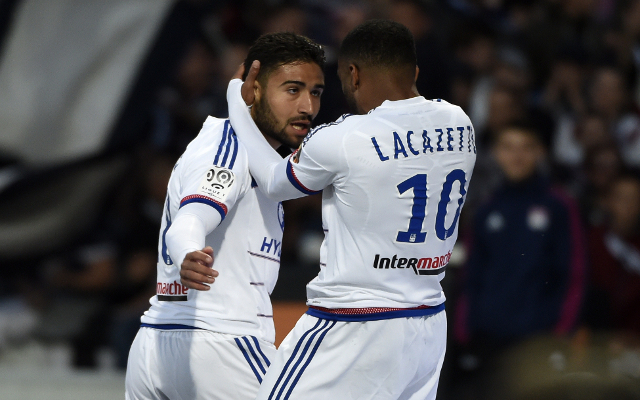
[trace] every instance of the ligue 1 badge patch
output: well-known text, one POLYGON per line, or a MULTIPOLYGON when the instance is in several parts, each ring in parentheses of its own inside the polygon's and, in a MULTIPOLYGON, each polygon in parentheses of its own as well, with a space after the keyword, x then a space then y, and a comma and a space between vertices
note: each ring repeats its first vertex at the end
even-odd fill
POLYGON ((206 173, 198 189, 197 194, 203 195, 220 201, 224 201, 229 193, 235 180, 235 176, 233 172, 226 168, 216 166, 212 166, 206 173))
POLYGON ((550 218, 549 213, 546 208, 540 206, 536 206, 530 208, 527 215, 527 224, 531 230, 536 231, 542 231, 547 229, 550 222, 550 218))

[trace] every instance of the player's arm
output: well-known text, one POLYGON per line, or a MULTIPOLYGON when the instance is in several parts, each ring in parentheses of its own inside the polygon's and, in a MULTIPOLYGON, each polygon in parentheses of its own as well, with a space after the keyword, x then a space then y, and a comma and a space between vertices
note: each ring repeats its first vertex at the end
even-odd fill
POLYGON ((191 289, 202 290, 209 290, 208 284, 212 284, 219 273, 213 269, 213 249, 205 246, 205 237, 219 225, 222 220, 221 214, 212 210, 209 206, 199 203, 192 203, 180 208, 171 226, 168 230, 165 239, 169 253, 180 263, 181 283, 191 289))
MULTIPOLYGON (((242 95, 243 83, 240 79, 233 79, 229 85, 227 96, 230 120, 235 131, 247 150, 249 169, 260 190, 273 200, 281 201, 318 193, 331 182, 332 173, 308 156, 302 157, 303 150, 302 146, 293 156, 282 159, 266 140, 255 124, 247 107, 242 95), (314 171, 310 174, 305 173, 314 171)), ((254 61, 243 88, 252 87, 260 65, 254 61)), ((241 72, 235 76, 242 76, 241 72)))
POLYGON ((226 149, 227 156, 216 157, 213 161, 208 157, 192 157, 193 160, 182 168, 181 179, 180 207, 167 232, 165 238, 169 254, 180 267, 181 282, 189 288, 199 290, 209 290, 208 284, 213 283, 219 272, 212 269, 213 263, 213 249, 205 246, 206 237, 218 227, 244 191, 248 177, 243 153, 237 151, 238 142, 232 139, 230 127, 226 126, 220 147, 226 149), (235 171, 241 171, 236 175, 235 171))

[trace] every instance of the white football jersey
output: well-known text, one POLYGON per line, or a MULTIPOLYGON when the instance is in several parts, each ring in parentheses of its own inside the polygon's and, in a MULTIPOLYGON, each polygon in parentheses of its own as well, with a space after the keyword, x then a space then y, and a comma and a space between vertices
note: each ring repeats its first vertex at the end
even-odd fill
POLYGON ((159 325, 176 324, 236 335, 251 335, 272 343, 276 339, 269 296, 276 283, 280 260, 284 215, 281 203, 271 200, 258 190, 248 170, 246 150, 238 141, 229 121, 209 117, 198 136, 191 142, 174 168, 169 182, 158 247, 157 282, 156 296, 150 298, 151 307, 141 318, 143 324, 159 325), (205 243, 214 249, 214 268, 220 273, 208 291, 191 290, 180 283, 180 265, 170 257, 165 241, 165 235, 179 208, 193 201, 211 206, 211 212, 219 212, 224 220, 205 238, 205 243))
POLYGON ((461 108, 440 100, 430 101, 420 97, 397 101, 386 101, 366 115, 347 115, 332 123, 320 126, 310 133, 298 152, 289 159, 288 176, 291 183, 304 193, 323 190, 322 212, 325 237, 322 248, 320 274, 307 285, 308 305, 327 308, 410 308, 441 305, 445 299, 440 283, 457 237, 459 216, 465 199, 476 158, 473 125, 461 108))

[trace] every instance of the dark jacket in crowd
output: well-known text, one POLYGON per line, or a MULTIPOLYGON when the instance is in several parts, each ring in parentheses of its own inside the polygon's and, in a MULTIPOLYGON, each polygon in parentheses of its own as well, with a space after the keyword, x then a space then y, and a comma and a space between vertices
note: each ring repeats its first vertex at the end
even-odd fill
POLYGON ((505 344, 536 333, 549 332, 563 333, 571 329, 577 320, 583 295, 585 282, 585 253, 578 209, 574 202, 558 191, 553 189, 539 176, 517 184, 506 184, 497 191, 489 202, 479 209, 474 222, 470 257, 466 269, 466 286, 462 322, 467 338, 505 344))

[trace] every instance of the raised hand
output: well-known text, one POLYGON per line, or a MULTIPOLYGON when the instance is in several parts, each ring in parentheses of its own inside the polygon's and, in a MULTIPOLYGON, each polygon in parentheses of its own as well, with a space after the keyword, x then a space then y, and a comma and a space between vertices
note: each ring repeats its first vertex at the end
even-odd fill
MULTIPOLYGON (((243 99, 247 105, 252 105, 255 99, 255 94, 254 89, 257 75, 260 69, 260 61, 254 60, 252 64, 245 80, 242 86, 241 92, 243 99)), ((242 79, 243 74, 245 69, 242 63, 239 68, 231 79, 242 79)))

